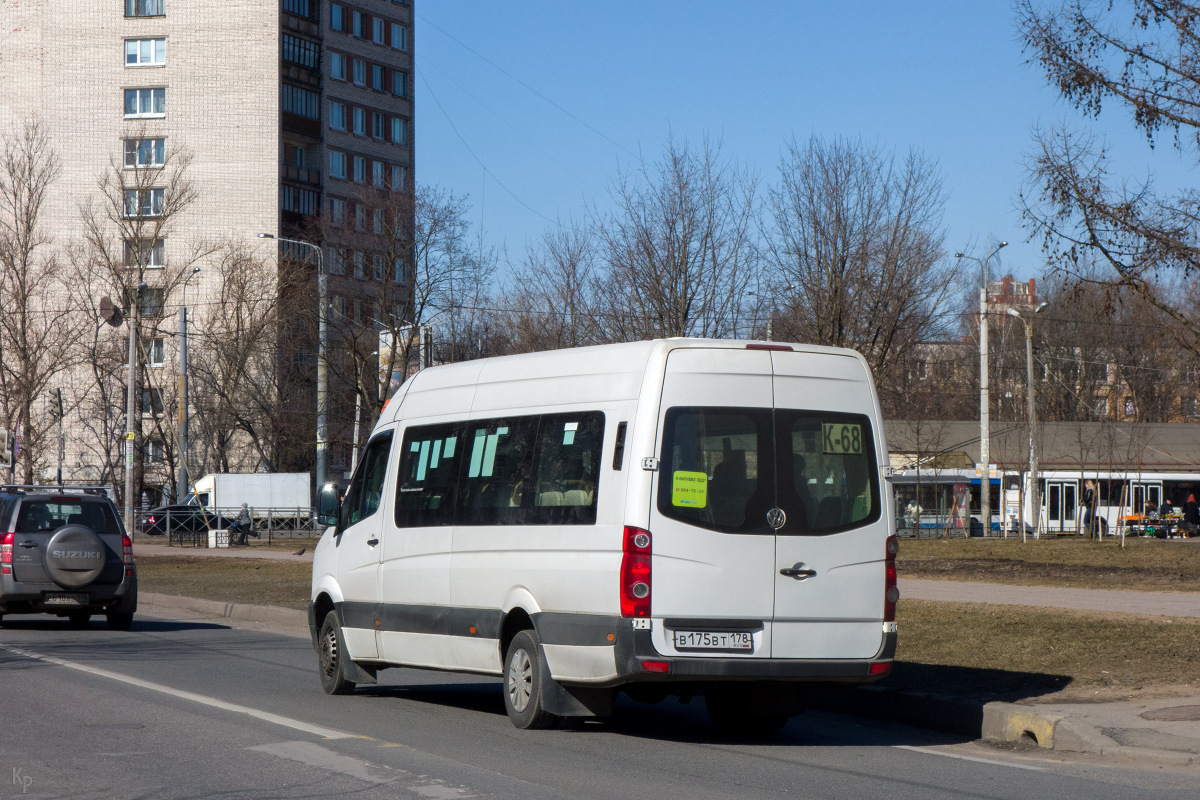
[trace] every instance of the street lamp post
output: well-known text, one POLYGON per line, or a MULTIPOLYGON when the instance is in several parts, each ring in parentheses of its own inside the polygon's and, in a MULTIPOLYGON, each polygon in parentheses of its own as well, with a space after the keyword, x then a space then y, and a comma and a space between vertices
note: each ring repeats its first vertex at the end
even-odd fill
POLYGON ((183 283, 183 302, 179 312, 179 364, 178 387, 179 406, 178 419, 178 435, 180 458, 177 476, 177 503, 185 503, 187 495, 189 482, 187 463, 189 449, 188 432, 189 423, 188 410, 187 339, 187 308, 186 295, 188 283, 201 269, 196 265, 183 283))
MULTIPOLYGON (((1021 320, 1024 326, 1026 342, 1027 368, 1027 385, 1029 424, 1029 462, 1030 482, 1029 505, 1035 518, 1034 527, 1035 538, 1040 538, 1041 511, 1038 478, 1038 462, 1036 444, 1036 420, 1032 349, 1032 329, 1031 320, 1025 318, 1015 308, 1009 308, 1007 313, 1021 320)), ((1032 313, 1037 314, 1047 307, 1047 303, 1043 302, 1036 307, 1032 313)), ((1021 523, 1022 541, 1025 541, 1025 528, 1023 519, 1021 523)))
POLYGON ((988 340, 987 303, 989 278, 988 263, 1008 242, 1002 241, 996 248, 982 260, 960 252, 956 254, 957 258, 980 262, 982 274, 982 284, 980 292, 980 408, 981 520, 985 537, 991 534, 990 458, 990 406, 988 380, 988 340))
POLYGON ((304 241, 276 236, 268 233, 258 233, 258 238, 272 239, 282 242, 308 247, 315 251, 317 259, 318 293, 319 314, 318 323, 317 398, 316 484, 318 491, 326 484, 328 469, 328 433, 327 400, 328 386, 327 361, 328 331, 327 327, 328 291, 328 279, 322 265, 322 250, 318 245, 304 241))
POLYGON ((135 444, 136 434, 135 423, 137 403, 135 392, 137 381, 138 358, 137 337, 140 309, 140 297, 147 284, 143 282, 130 293, 127 387, 126 392, 125 474, 124 509, 125 527, 131 536, 136 535, 133 495, 134 489, 135 444))

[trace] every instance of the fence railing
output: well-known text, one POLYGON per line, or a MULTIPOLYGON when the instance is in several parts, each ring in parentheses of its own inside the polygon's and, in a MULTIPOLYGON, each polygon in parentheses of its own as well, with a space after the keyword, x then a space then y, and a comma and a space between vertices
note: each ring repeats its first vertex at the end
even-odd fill
MULTIPOLYGON (((185 510, 169 510, 152 518, 146 511, 139 518, 139 533, 150 536, 166 535, 168 545, 188 547, 209 547, 210 531, 229 531, 235 527, 242 508, 226 508, 190 507, 185 510)), ((251 538, 268 543, 280 539, 285 540, 318 538, 326 526, 319 525, 310 508, 257 508, 248 508, 251 519, 247 532, 251 538)))

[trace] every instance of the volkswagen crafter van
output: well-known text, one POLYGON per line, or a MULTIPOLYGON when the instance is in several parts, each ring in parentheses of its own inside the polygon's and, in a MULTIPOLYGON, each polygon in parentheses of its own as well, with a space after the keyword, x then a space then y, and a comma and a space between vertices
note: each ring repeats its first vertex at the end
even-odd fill
POLYGON ((642 701, 703 695, 710 718, 720 729, 764 733, 780 728, 822 682, 869 683, 890 671, 896 642, 894 501, 884 482, 887 451, 876 393, 866 362, 855 351, 764 342, 671 339, 493 358, 424 369, 405 382, 385 408, 345 492, 326 486, 318 503, 326 530, 315 551, 309 619, 324 690, 337 695, 374 680, 379 669, 401 666, 500 676, 508 715, 518 728, 548 727, 564 717, 606 715, 618 690, 642 701))

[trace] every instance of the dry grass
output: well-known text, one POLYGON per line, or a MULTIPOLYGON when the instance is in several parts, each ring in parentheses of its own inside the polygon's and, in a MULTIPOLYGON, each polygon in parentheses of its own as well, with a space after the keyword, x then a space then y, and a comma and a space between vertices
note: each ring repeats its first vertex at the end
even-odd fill
POLYGON ((903 577, 980 581, 1011 584, 1156 591, 1200 591, 1200 540, 1128 539, 1123 550, 1113 540, 1055 539, 1031 540, 1022 544, 1019 539, 999 540, 960 539, 952 540, 905 540, 901 542, 898 567, 903 577))
POLYGON ((1200 619, 1178 619, 1026 607, 904 600, 898 606, 899 638, 895 676, 888 681, 934 692, 1022 699, 1057 693, 1059 697, 1121 697, 1152 693, 1200 690, 1200 619))
POLYGON ((312 569, 310 563, 250 558, 245 559, 171 555, 167 556, 139 556, 137 560, 139 591, 260 605, 274 605, 303 610, 309 599, 312 569))

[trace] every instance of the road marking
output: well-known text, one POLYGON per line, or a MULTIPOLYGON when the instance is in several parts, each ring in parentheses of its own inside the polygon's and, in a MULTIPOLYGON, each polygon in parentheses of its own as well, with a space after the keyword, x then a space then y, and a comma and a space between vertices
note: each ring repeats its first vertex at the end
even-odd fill
POLYGON ((330 739, 362 738, 355 734, 312 724, 269 712, 229 702, 208 696, 180 690, 175 688, 126 675, 9 646, 0 645, 0 649, 6 650, 14 654, 135 686, 208 706, 249 716, 263 721, 330 739))
POLYGON ((901 745, 894 745, 894 749, 899 749, 967 761, 1034 771, 1046 771, 1045 768, 977 757, 945 752, 929 748, 901 745))
POLYGON ((303 741, 289 741, 255 746, 247 749, 262 752, 299 762, 307 765, 343 774, 372 783, 384 784, 394 782, 398 777, 385 777, 372 774, 370 764, 360 759, 340 754, 312 743, 303 741))

